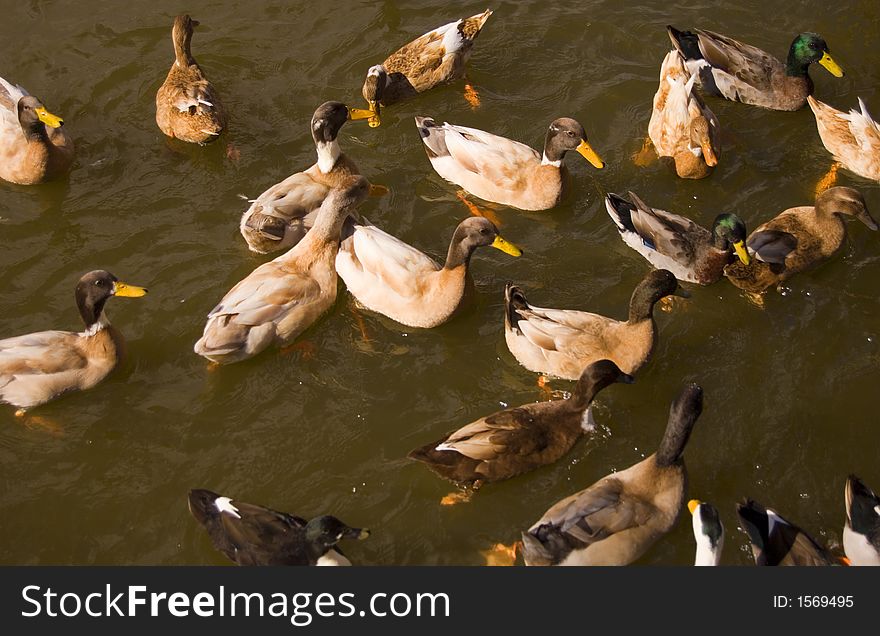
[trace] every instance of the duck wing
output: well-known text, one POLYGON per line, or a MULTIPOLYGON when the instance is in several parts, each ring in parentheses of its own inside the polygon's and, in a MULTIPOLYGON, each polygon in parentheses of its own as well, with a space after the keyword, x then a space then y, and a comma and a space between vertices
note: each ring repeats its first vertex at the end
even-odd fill
POLYGON ((748 237, 747 244, 748 248, 753 251, 759 260, 769 264, 785 265, 786 257, 797 249, 798 241, 796 236, 782 230, 764 229, 759 228, 748 237))

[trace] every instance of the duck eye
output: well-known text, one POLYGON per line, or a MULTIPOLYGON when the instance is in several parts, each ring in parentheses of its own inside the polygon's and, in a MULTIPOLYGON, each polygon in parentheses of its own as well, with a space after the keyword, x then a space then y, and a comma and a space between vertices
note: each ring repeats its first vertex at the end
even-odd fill
POLYGON ((574 135, 575 134, 571 131, 566 131, 566 133, 569 137, 573 137, 574 135))

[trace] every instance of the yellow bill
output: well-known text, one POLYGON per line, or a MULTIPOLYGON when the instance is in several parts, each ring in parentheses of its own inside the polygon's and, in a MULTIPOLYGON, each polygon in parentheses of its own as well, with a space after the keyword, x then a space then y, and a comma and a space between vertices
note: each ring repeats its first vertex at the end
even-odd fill
POLYGON ((834 76, 839 78, 844 76, 845 74, 843 70, 832 58, 827 51, 824 52, 822 57, 819 61, 819 64, 829 71, 834 76))
POLYGON ((39 120, 51 128, 57 128, 63 125, 63 119, 47 111, 43 106, 39 108, 35 109, 35 111, 39 120))
POLYGON ((361 120, 367 120, 369 126, 374 128, 380 126, 380 110, 378 102, 370 101, 369 104, 369 109, 349 108, 349 119, 354 121, 361 120))
POLYGON ((593 166, 599 169, 603 168, 605 164, 599 156, 586 140, 582 140, 576 149, 576 151, 589 161, 593 166))
POLYGON ((733 244, 733 246, 736 254, 740 260, 744 265, 750 265, 750 257, 747 249, 745 245, 744 241, 739 241, 733 244))
POLYGON ((491 246, 517 258, 522 255, 522 250, 512 243, 509 242, 500 235, 497 234, 491 246))
POLYGON ((113 293, 115 296, 136 298, 137 297, 141 297, 147 294, 148 290, 146 288, 128 284, 120 281, 115 281, 113 289, 113 293))
POLYGON ((692 515, 696 513, 695 512, 697 508, 702 502, 696 499, 692 499, 687 504, 689 511, 692 515))

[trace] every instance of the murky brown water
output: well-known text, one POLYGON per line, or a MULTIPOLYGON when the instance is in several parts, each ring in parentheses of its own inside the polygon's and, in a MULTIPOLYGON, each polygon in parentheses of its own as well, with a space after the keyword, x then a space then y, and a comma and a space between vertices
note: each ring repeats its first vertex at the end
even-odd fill
MULTIPOLYGON (((69 180, 33 188, 0 184, 0 337, 52 328, 79 329, 71 292, 79 274, 101 266, 152 291, 144 300, 113 300, 108 310, 129 343, 129 357, 116 374, 96 389, 48 404, 22 424, 7 406, 0 413, 0 563, 141 564, 224 563, 185 508, 186 490, 199 486, 306 516, 327 512, 375 530, 369 541, 346 549, 354 561, 367 564, 476 564, 489 544, 514 540, 555 501, 652 452, 662 433, 670 401, 684 381, 697 380, 706 390, 706 407, 686 454, 693 495, 718 505, 728 530, 725 563, 749 563, 745 536, 737 531, 733 503, 747 494, 783 512, 833 546, 841 542, 844 476, 853 470, 878 489, 876 391, 880 329, 880 237, 853 223, 843 256, 793 281, 788 296, 769 295, 765 311, 755 308, 724 280, 657 318, 662 341, 634 386, 615 386, 600 397, 599 431, 558 464, 483 490, 469 505, 439 506, 450 485, 404 457, 410 449, 500 407, 542 399, 534 378, 508 354, 501 334, 504 281, 518 281, 536 304, 586 309, 623 317, 632 288, 646 272, 646 263, 621 242, 602 205, 600 192, 635 190, 648 202, 709 224, 719 211, 736 211, 751 228, 786 207, 810 203, 813 186, 830 164, 809 112, 776 113, 711 99, 727 139, 718 171, 700 182, 678 180, 662 164, 638 169, 630 159, 645 135, 660 62, 668 48, 664 24, 715 29, 784 56, 795 32, 812 29, 823 34, 848 76, 840 81, 814 67, 817 95, 840 109, 854 106, 858 94, 880 112, 877 2, 806 3, 794 10, 789 2, 695 3, 588 2, 550 8, 546 2, 501 2, 476 45, 468 73, 484 104, 474 113, 465 102, 460 82, 387 110, 380 129, 348 124, 340 142, 368 176, 391 187, 391 195, 368 203, 363 211, 372 222, 436 256, 444 256, 452 230, 466 214, 453 189, 432 172, 411 120, 415 113, 489 130, 539 146, 549 121, 563 115, 578 117, 608 166, 599 173, 575 154, 567 159, 575 182, 572 196, 550 214, 500 211, 504 234, 528 252, 518 261, 487 249, 474 256, 475 300, 457 320, 431 331, 411 331, 367 313, 364 342, 348 295, 308 335, 315 355, 273 353, 212 372, 192 350, 208 312, 227 289, 265 259, 249 253, 237 227, 248 197, 315 161, 308 124, 315 106, 331 98, 358 105, 363 72, 393 49, 430 28, 483 9, 483 4, 363 2, 353 6, 270 0, 198 3, 194 52, 231 112, 230 132, 210 148, 169 146, 154 123, 154 96, 172 60, 170 24, 180 2, 119 3, 99 0, 7 3, 0 27, 0 75, 22 84, 65 118, 79 154, 69 180), (226 158, 227 142, 241 151, 238 162, 226 158)), ((686 512, 676 529, 645 556, 642 564, 692 563, 694 542, 686 512)), ((842 171, 840 182, 861 188, 876 217, 880 211, 878 186, 842 171)))

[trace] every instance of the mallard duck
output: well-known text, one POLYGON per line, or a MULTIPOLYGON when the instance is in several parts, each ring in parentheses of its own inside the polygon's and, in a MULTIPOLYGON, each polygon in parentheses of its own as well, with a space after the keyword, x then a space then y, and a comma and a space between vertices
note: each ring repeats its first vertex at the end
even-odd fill
POLYGON ((628 192, 631 202, 613 193, 607 194, 605 200, 606 210, 614 222, 623 241, 657 268, 670 270, 678 280, 705 285, 711 284, 723 278, 725 265, 738 258, 746 265, 750 260, 745 246, 746 226, 736 214, 721 214, 715 218, 711 232, 687 218, 648 206, 634 192, 628 192))
POLYGON ((598 169, 605 166, 588 142, 583 127, 575 120, 561 117, 550 124, 545 140, 543 156, 525 144, 479 130, 445 123, 441 126, 429 117, 416 117, 415 121, 432 166, 441 177, 460 186, 472 194, 485 200, 525 210, 538 211, 554 207, 562 197, 565 177, 564 156, 569 150, 576 150, 598 169))
POLYGON ((596 360, 611 359, 625 372, 633 376, 647 362, 655 344, 656 330, 653 318, 653 306, 662 298, 670 295, 689 296, 678 287, 678 282, 671 272, 662 269, 650 271, 637 286, 631 296, 628 321, 620 321, 601 315, 575 310, 549 309, 530 305, 519 288, 509 283, 505 291, 505 338, 509 349, 520 364, 531 371, 573 380, 579 377, 582 369, 596 360))
POLYGON ((776 110, 793 111, 802 108, 813 89, 813 83, 808 73, 809 66, 816 61, 836 77, 844 77, 844 71, 831 57, 826 42, 818 34, 806 32, 796 36, 790 47, 786 64, 764 51, 715 32, 698 29, 694 32, 678 30, 671 26, 666 27, 673 45, 684 59, 689 73, 698 73, 702 88, 710 94, 732 100, 776 110))
POLYGON ((737 504, 736 511, 743 529, 749 536, 756 565, 761 566, 824 566, 841 564, 830 552, 804 531, 781 516, 775 510, 767 508, 754 500, 746 499, 743 503, 737 504))
POLYGON ((640 557, 663 535, 673 527, 686 501, 687 472, 682 454, 695 424, 702 410, 702 389, 694 383, 685 387, 672 404, 666 429, 658 450, 642 461, 626 469, 606 476, 587 488, 556 503, 522 536, 524 561, 527 566, 544 565, 627 565, 640 557))
POLYGON ((369 536, 370 530, 350 527, 333 516, 320 516, 307 521, 302 518, 256 505, 237 501, 205 489, 194 489, 189 492, 188 501, 189 509, 193 516, 207 531, 215 548, 238 565, 251 566, 348 566, 352 564, 337 547, 338 542, 345 539, 362 540, 369 536))
POLYGON ((217 138, 226 126, 227 118, 216 89, 206 78, 191 52, 191 41, 194 28, 200 24, 186 14, 175 17, 172 32, 175 60, 164 82, 158 90, 156 96, 156 122, 161 131, 167 136, 191 143, 205 144, 217 138))
MULTIPOLYGON (((361 174, 353 161, 341 151, 337 139, 342 126, 349 120, 361 120, 369 116, 348 107, 339 102, 330 101, 323 104, 315 111, 311 121, 311 132, 317 151, 318 161, 305 171, 296 173, 271 187, 259 196, 242 216, 239 229, 253 252, 266 253, 288 249, 300 241, 314 222, 315 214, 329 192, 351 176, 361 174)), ((379 194, 378 187, 372 187, 371 193, 379 194)))
POLYGON ((724 541, 724 527, 719 518, 718 510, 711 504, 694 499, 688 502, 688 508, 692 516, 693 533, 697 545, 694 566, 717 566, 720 562, 724 541))
POLYGON ((66 173, 71 167, 74 157, 74 143, 62 127, 63 119, 49 112, 39 99, 31 95, 23 88, 0 78, 0 164, 0 178, 16 184, 29 185, 45 182, 66 173))
POLYGON ((482 13, 455 21, 428 32, 394 52, 380 65, 372 66, 368 71, 362 90, 363 95, 373 116, 369 126, 378 126, 380 122, 380 105, 387 106, 400 100, 423 92, 436 86, 463 77, 474 41, 493 12, 488 9, 482 13))
POLYGON ((141 297, 147 293, 147 289, 121 282, 112 274, 103 270, 95 270, 82 276, 75 287, 76 304, 86 328, 84 332, 46 331, 0 340, 0 402, 19 407, 18 415, 23 414, 25 410, 42 404, 70 391, 90 389, 103 380, 116 366, 124 352, 124 340, 121 333, 111 325, 104 312, 105 302, 112 297, 141 297))
POLYGON ((203 335, 193 347, 196 353, 218 363, 231 363, 251 358, 272 345, 287 345, 320 318, 335 303, 337 292, 337 276, 334 266, 342 226, 345 220, 367 196, 370 186, 364 177, 350 176, 328 195, 318 211, 314 225, 305 238, 283 255, 259 267, 232 288, 209 314, 203 335))
POLYGON ((863 100, 858 98, 860 112, 853 108, 848 114, 832 107, 810 96, 808 102, 815 116, 818 132, 825 147, 843 166, 859 175, 872 180, 880 180, 880 126, 872 119, 863 100))
POLYGON ((697 179, 707 176, 717 164, 720 153, 720 125, 716 117, 693 89, 697 76, 686 71, 681 56, 674 50, 668 53, 661 66, 659 87, 654 97, 652 114, 648 129, 649 136, 659 156, 673 158, 678 177, 697 179))
POLYGON ((615 382, 632 383, 635 379, 622 372, 611 360, 601 360, 588 366, 583 372, 568 399, 534 403, 506 409, 475 421, 440 439, 409 453, 408 458, 423 462, 440 476, 460 484, 478 486, 483 483, 504 480, 554 462, 568 453, 583 433, 594 428, 588 410, 595 396, 604 388, 615 382))
POLYGON ((850 475, 847 480, 845 489, 846 519, 843 535, 843 541, 844 551, 853 566, 880 566, 880 498, 865 484, 856 475, 850 475))
POLYGON ((479 247, 490 246, 516 257, 521 255, 521 250, 503 238, 493 224, 483 217, 472 217, 461 222, 454 232, 445 262, 442 267, 427 255, 368 223, 351 226, 343 240, 336 258, 336 269, 351 293, 361 304, 398 322, 411 327, 431 328, 446 322, 459 307, 465 292, 471 255, 479 247))
POLYGON ((778 286, 793 275, 830 258, 841 248, 846 235, 845 216, 851 216, 859 219, 870 229, 875 231, 879 228, 868 211, 863 197, 860 192, 852 188, 839 186, 826 190, 817 196, 814 206, 803 206, 787 209, 771 220, 759 226, 748 238, 746 243, 752 258, 749 266, 737 261, 726 266, 724 272, 734 285, 748 292, 759 293, 774 285, 778 286))

